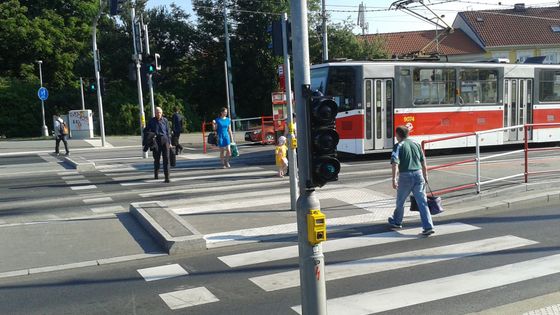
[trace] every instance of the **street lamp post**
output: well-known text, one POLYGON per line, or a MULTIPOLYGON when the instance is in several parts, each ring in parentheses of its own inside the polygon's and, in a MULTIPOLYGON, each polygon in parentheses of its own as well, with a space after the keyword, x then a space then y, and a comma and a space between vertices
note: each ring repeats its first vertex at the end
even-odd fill
MULTIPOLYGON (((42 132, 43 136, 47 137, 48 135, 48 129, 45 123, 45 115, 44 104, 44 100, 41 100, 42 118, 42 132)), ((42 74, 42 60, 38 60, 37 62, 39 66, 40 82, 40 87, 43 87, 42 74)))

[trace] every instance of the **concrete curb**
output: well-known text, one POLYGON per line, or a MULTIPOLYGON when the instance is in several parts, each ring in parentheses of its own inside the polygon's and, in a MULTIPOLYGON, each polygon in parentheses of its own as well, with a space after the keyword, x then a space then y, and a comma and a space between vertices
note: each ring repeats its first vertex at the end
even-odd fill
POLYGON ((13 271, 4 272, 0 273, 0 279, 12 277, 25 276, 35 274, 52 272, 85 267, 97 266, 142 259, 164 256, 168 255, 164 253, 148 253, 146 254, 139 254, 109 258, 100 259, 80 262, 58 265, 32 268, 13 271))
POLYGON ((72 158, 68 157, 64 157, 64 162, 68 164, 80 172, 87 172, 94 171, 96 170, 95 163, 91 162, 87 160, 82 157, 78 157, 72 158))
POLYGON ((201 233, 171 210, 164 203, 157 201, 150 202, 132 203, 130 206, 130 212, 139 222, 170 255, 184 253, 201 250, 206 250, 206 242, 201 233))

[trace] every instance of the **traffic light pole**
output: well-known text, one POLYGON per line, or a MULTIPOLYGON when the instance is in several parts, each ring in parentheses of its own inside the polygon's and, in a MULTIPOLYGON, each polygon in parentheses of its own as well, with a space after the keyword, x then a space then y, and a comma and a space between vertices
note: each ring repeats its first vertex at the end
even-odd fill
POLYGON ((297 210, 297 199, 299 195, 298 186, 298 177, 296 176, 298 171, 296 148, 293 144, 295 139, 295 125, 293 119, 293 104, 292 97, 290 59, 288 48, 287 23, 287 13, 284 13, 282 20, 283 53, 284 55, 284 71, 287 105, 288 113, 287 124, 289 132, 288 133, 288 162, 290 169, 289 175, 290 179, 290 190, 291 210, 297 210))
MULTIPOLYGON (((145 114, 144 109, 142 88, 141 73, 141 65, 140 61, 141 55, 137 53, 139 50, 136 44, 136 36, 139 34, 136 34, 135 21, 135 10, 133 6, 131 9, 131 22, 133 35, 133 39, 134 53, 133 58, 136 64, 136 73, 138 93, 138 98, 140 110, 140 123, 141 139, 143 139, 143 131, 146 125, 145 120, 145 114)), ((143 158, 149 157, 147 151, 142 153, 143 158)))
POLYGON ((81 96, 82 110, 85 110, 85 104, 84 95, 83 84, 83 80, 81 76, 80 78, 80 88, 81 96))
POLYGON ((224 9, 223 13, 224 15, 225 43, 226 47, 227 67, 227 74, 228 84, 229 88, 228 95, 230 101, 231 113, 231 118, 234 119, 236 118, 236 113, 234 95, 232 75, 231 53, 230 52, 229 38, 227 12, 227 1, 224 1, 224 9))
POLYGON ((302 314, 326 315, 326 294, 324 266, 324 256, 320 242, 314 245, 310 243, 307 224, 308 216, 314 210, 320 210, 320 205, 313 188, 306 188, 310 182, 309 144, 310 140, 308 128, 309 121, 308 104, 310 97, 310 72, 307 12, 307 0, 291 0, 292 34, 292 40, 294 63, 296 107, 298 120, 297 136, 299 144, 298 161, 299 186, 301 194, 298 199, 297 206, 297 217, 298 239, 302 310, 302 314))
POLYGON ((100 1, 100 8, 99 12, 94 21, 92 29, 93 53, 94 61, 95 75, 97 90, 98 109, 99 113, 99 118, 101 138, 102 147, 105 147, 105 138, 104 121, 103 106, 100 85, 99 62, 99 53, 97 48, 96 37, 96 30, 98 21, 102 13, 102 4, 101 0, 100 1))
MULTIPOLYGON (((148 83, 150 94, 150 99, 151 107, 152 117, 155 117, 155 108, 154 95, 152 73, 148 73, 148 83)), ((149 57, 150 53, 149 43, 148 30, 148 26, 142 23, 142 27, 145 35, 144 37, 146 50, 146 53, 149 57)))

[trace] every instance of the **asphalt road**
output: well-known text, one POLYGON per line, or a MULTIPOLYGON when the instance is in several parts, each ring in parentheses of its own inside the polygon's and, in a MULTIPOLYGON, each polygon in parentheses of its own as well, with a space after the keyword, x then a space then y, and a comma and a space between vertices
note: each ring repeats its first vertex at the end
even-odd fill
MULTIPOLYGON (((250 228, 261 232, 275 225, 281 231, 295 221, 295 213, 289 209, 288 180, 276 178, 271 146, 252 145, 242 148, 240 158, 233 160, 231 169, 221 169, 213 151, 208 159, 197 147, 187 151, 171 174, 172 184, 153 181, 151 159, 142 159, 136 149, 85 150, 72 154, 96 162, 97 171, 79 174, 48 153, 0 157, 0 229, 22 224, 31 229, 35 223, 46 222, 61 234, 68 233, 69 242, 77 235, 67 232, 82 229, 81 220, 91 218, 103 223, 104 229, 97 232, 86 229, 74 248, 77 257, 81 247, 91 247, 89 254, 101 253, 105 247, 115 252, 152 252, 154 244, 125 217, 131 202, 158 200, 164 202, 203 233, 213 248, 206 251, 180 256, 164 256, 126 262, 0 279, 0 314, 168 314, 187 312, 191 314, 296 314, 291 308, 300 304, 300 293, 292 278, 276 274, 297 269, 297 259, 260 254, 272 249, 286 254, 296 243, 293 236, 256 243, 239 242, 237 246, 221 247, 225 230, 229 237, 250 228), (101 221, 115 216, 132 236, 125 242, 114 221, 101 221), (224 256, 256 252, 237 265, 224 256), (154 281, 148 274, 159 271, 174 277, 154 281), (274 257, 268 261, 246 264, 262 256, 274 257)), ((419 225, 413 216, 407 219, 404 234, 389 231, 383 221, 392 210, 394 192, 390 186, 390 168, 385 154, 358 158, 344 158, 339 181, 318 191, 323 210, 331 222, 364 216, 374 216, 373 221, 363 221, 353 227, 329 234, 329 242, 345 242, 346 250, 331 250, 325 254, 327 266, 333 265, 333 272, 327 274, 327 290, 331 311, 345 304, 343 297, 366 293, 385 297, 378 302, 370 297, 357 304, 352 302, 345 313, 352 314, 352 307, 364 302, 368 314, 374 309, 391 314, 464 314, 560 290, 560 271, 537 259, 558 254, 558 209, 535 207, 527 209, 472 212, 436 218, 436 237, 418 238, 419 225), (366 235, 375 242, 357 248, 352 238, 366 235), (535 273, 534 279, 520 280, 515 276, 535 273), (493 275, 505 274, 502 283, 493 275), (529 266, 542 266, 535 271, 529 266)), ((468 164, 430 172, 431 189, 437 190, 474 181, 474 165, 468 164)), ((482 169, 483 178, 491 179, 522 171, 522 157, 518 154, 502 156, 487 162, 482 169)), ((533 157, 531 167, 540 170, 553 170, 558 162, 554 152, 544 152, 533 157)), ((429 165, 436 165, 472 158, 470 151, 451 155, 429 155, 429 165)), ((485 186, 486 190, 517 185, 522 179, 516 178, 485 186)), ((443 196, 450 199, 474 194, 471 189, 443 196)), ((531 177, 531 181, 554 180, 554 174, 531 177)), ((17 258, 10 257, 13 264, 17 264, 17 258)), ((37 257, 34 265, 41 266, 37 257)))
MULTIPOLYGON (((560 275, 557 264, 553 273, 520 282, 501 284, 501 276, 513 267, 501 270, 500 267, 560 254, 558 222, 560 218, 558 207, 521 209, 488 213, 471 213, 448 217, 443 220, 436 220, 436 225, 463 223, 475 229, 425 238, 415 238, 389 243, 325 253, 327 267, 346 264, 340 273, 351 272, 359 267, 357 260, 362 260, 361 264, 371 267, 380 266, 362 275, 327 281, 327 295, 330 302, 336 298, 368 292, 385 292, 377 297, 380 305, 390 304, 382 313, 391 314, 466 314, 560 290, 560 275), (459 275, 472 275, 478 271, 484 274, 477 281, 447 282, 442 279, 459 275), (502 251, 489 245, 465 246, 469 242, 484 242, 492 239, 489 244, 503 247, 502 251), (420 290, 424 303, 416 304, 411 290, 420 290), (453 290, 469 290, 470 286, 475 288, 473 293, 454 295, 453 290), (453 246, 455 254, 437 251, 443 246, 453 246), (435 250, 429 253, 413 259, 413 251, 435 250), (475 290, 481 284, 489 285, 489 289, 475 290), (401 266, 402 261, 411 261, 409 266, 401 266), (414 304, 407 307, 397 306, 408 302, 414 304), (442 298, 449 290, 451 296, 442 298)), ((294 287, 265 292, 253 279, 297 269, 297 259, 293 258, 235 267, 229 267, 220 257, 294 245, 294 241, 263 243, 212 250, 194 255, 171 256, 99 267, 93 267, 21 278, 0 280, 0 304, 4 314, 170 314, 186 312, 190 314, 295 314, 291 307, 300 304, 299 288, 294 287), (177 311, 171 310, 160 295, 170 292, 204 287, 213 297, 212 301, 177 311), (173 265, 189 273, 165 279, 147 281, 139 274, 140 269, 173 265)), ((388 237, 389 229, 379 227, 374 230, 359 229, 331 237, 338 240, 370 234, 388 237)), ((514 270, 518 275, 538 263, 530 263, 514 270)), ((505 276, 505 282, 514 281, 515 276, 505 276)), ((366 307, 377 304, 374 298, 366 307)), ((352 314, 350 302, 348 314, 352 314)))

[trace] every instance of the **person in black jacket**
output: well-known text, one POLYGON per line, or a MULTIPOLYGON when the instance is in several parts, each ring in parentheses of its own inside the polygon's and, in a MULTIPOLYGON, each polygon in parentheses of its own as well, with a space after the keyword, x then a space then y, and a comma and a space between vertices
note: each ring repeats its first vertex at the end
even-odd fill
POLYGON ((160 160, 163 155, 163 167, 165 178, 164 182, 168 183, 170 182, 169 175, 169 154, 170 144, 169 142, 170 138, 169 123, 167 119, 163 115, 161 107, 156 107, 155 112, 155 116, 150 119, 146 128, 146 131, 154 133, 157 146, 157 150, 153 150, 154 164, 154 178, 158 179, 160 164, 160 160))
POLYGON ((173 130, 172 139, 172 145, 175 146, 175 154, 178 155, 182 153, 183 149, 183 147, 179 142, 180 135, 183 129, 184 120, 184 116, 180 113, 179 108, 180 107, 176 107, 174 108, 175 112, 172 117, 173 130))

